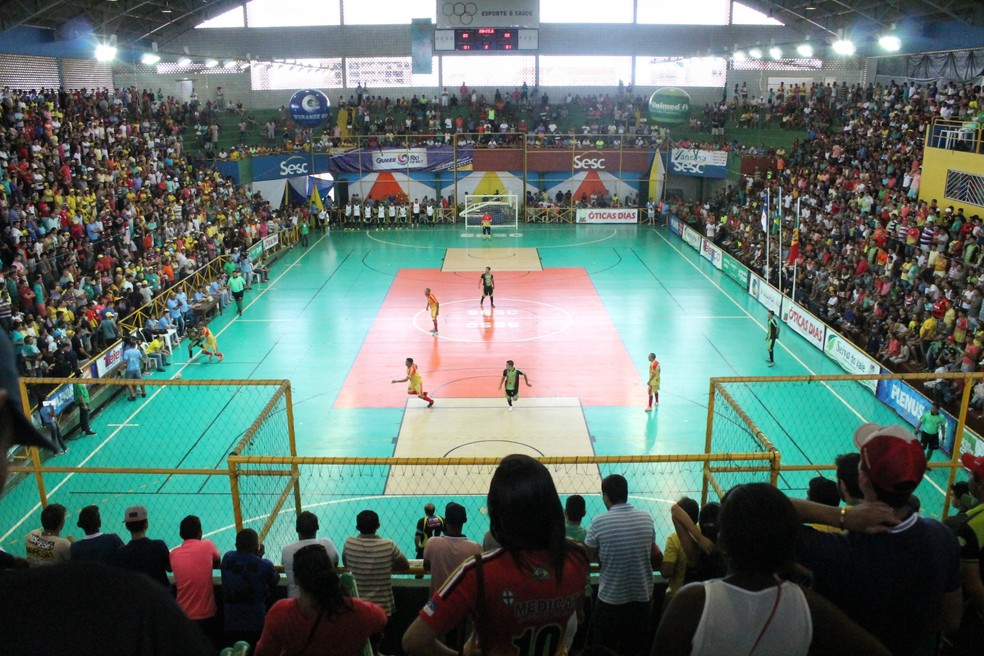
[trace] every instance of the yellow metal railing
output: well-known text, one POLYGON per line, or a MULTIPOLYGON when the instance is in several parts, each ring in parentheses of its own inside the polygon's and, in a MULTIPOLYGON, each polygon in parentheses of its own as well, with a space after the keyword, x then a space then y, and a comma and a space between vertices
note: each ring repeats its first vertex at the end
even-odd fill
POLYGON ((984 153, 984 126, 974 121, 964 121, 948 119, 935 118, 927 129, 926 140, 926 146, 935 148, 946 149, 962 148, 967 151, 980 154, 984 153))

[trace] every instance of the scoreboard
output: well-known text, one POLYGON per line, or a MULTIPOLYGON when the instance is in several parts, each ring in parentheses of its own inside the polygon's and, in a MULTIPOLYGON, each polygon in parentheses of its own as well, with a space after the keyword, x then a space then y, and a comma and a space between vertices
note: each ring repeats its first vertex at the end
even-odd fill
POLYGON ((482 28, 458 28, 451 30, 435 30, 435 51, 486 52, 504 52, 538 50, 538 30, 506 27, 484 27, 482 28))
POLYGON ((455 39, 455 50, 462 51, 476 50, 493 51, 500 51, 517 50, 519 42, 518 35, 518 29, 506 28, 476 28, 472 29, 454 29, 455 39))

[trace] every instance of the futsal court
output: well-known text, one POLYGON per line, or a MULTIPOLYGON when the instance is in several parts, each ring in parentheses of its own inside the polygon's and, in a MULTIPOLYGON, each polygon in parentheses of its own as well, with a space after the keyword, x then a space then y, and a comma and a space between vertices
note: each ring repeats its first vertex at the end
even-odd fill
MULTIPOLYGON (((296 247, 273 265, 270 282, 247 291, 243 316, 227 311, 211 323, 225 360, 210 364, 200 356, 190 363, 183 343, 164 376, 192 380, 287 379, 291 382, 298 455, 328 457, 497 457, 511 453, 554 456, 696 454, 704 451, 709 378, 721 376, 789 376, 844 373, 786 326, 777 347, 775 368, 766 367, 764 335, 767 310, 667 230, 647 226, 523 225, 484 239, 460 226, 396 230, 314 232, 308 249, 296 247), (497 386, 509 358, 528 376, 512 413, 497 386), (659 408, 644 413, 649 352, 654 352, 663 369, 659 408), (405 360, 413 357, 435 407, 407 393, 405 360), (480 274, 488 265, 495 276, 495 308, 481 300, 480 274), (437 336, 433 335, 424 290, 429 287, 440 301, 437 336)), ((247 388, 151 388, 148 398, 129 402, 122 396, 92 417, 97 436, 71 441, 71 452, 48 463, 61 466, 225 469, 225 459, 264 403, 247 388)), ((305 507, 318 512, 325 533, 339 544, 354 531, 356 513, 368 506, 380 512, 381 532, 412 554, 414 525, 424 501, 464 503, 470 512, 465 533, 479 541, 487 528, 484 499, 492 469, 451 475, 441 489, 414 467, 391 467, 354 476, 302 470, 301 485, 318 491, 305 496, 305 507)), ((863 421, 900 422, 870 394, 851 394, 819 383, 780 395, 765 387, 734 391, 782 453, 782 464, 832 463, 836 454, 851 451, 853 430, 863 421), (818 444, 802 439, 800 428, 821 420, 830 438, 818 444)), ((50 501, 66 505, 72 525, 80 507, 94 502, 103 509, 104 530, 121 531, 117 518, 126 506, 141 503, 151 509, 151 535, 177 545, 177 526, 153 525, 154 510, 169 505, 202 517, 206 533, 223 551, 233 546, 228 479, 220 476, 148 477, 127 481, 118 476, 58 474, 45 477, 50 501)), ((5 500, 0 546, 20 554, 24 533, 39 525, 36 483, 26 476, 5 500)), ((668 524, 669 503, 682 493, 693 494, 699 471, 667 471, 666 494, 631 500, 661 515, 656 526, 668 524)), ((602 476, 618 467, 555 471, 560 494, 599 487, 602 476)), ((927 515, 940 514, 945 473, 935 472, 917 491, 927 515)), ((791 495, 803 496, 812 471, 783 475, 779 485, 791 495)), ((294 524, 288 507, 275 534, 290 535, 294 524)), ((589 500, 589 517, 604 510, 597 498, 589 500)), ((263 515, 246 513, 248 526, 263 522, 263 515)))

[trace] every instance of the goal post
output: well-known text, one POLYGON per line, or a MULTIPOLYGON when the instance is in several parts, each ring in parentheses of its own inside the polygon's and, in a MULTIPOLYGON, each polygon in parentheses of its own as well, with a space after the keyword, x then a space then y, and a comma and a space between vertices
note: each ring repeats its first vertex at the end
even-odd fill
POLYGON ((482 218, 487 212, 491 217, 493 227, 507 227, 518 228, 518 219, 519 215, 518 198, 516 194, 465 194, 465 204, 461 215, 464 219, 466 228, 481 228, 482 218))

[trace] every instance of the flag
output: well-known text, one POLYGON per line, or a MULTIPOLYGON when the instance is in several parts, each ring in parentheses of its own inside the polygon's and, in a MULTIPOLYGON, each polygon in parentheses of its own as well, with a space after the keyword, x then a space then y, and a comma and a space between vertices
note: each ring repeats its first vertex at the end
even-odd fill
POLYGON ((799 255, 799 229, 794 227, 789 253, 789 259, 788 261, 789 265, 794 265, 799 255))
POLYGON ((763 232, 768 232, 768 211, 767 206, 763 206, 761 217, 761 226, 763 232))
POLYGON ((309 202, 309 206, 312 206, 320 212, 324 211, 324 207, 317 185, 312 184, 311 196, 309 202))

